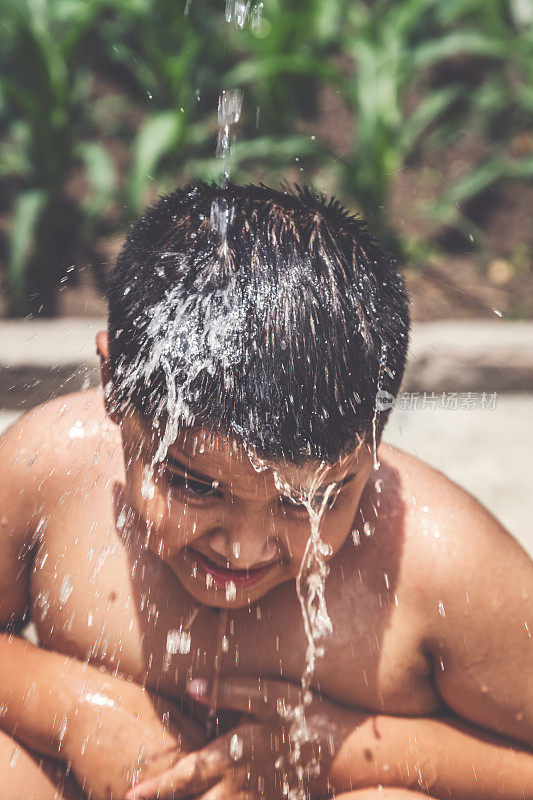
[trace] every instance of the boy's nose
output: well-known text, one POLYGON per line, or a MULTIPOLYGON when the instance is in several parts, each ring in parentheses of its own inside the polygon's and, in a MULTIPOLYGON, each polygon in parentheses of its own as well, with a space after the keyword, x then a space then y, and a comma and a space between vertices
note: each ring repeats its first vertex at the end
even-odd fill
POLYGON ((280 547, 274 536, 256 535, 250 527, 245 531, 233 531, 217 528, 210 533, 208 537, 209 546, 215 553, 226 561, 232 569, 252 569, 275 560, 279 557, 280 547))

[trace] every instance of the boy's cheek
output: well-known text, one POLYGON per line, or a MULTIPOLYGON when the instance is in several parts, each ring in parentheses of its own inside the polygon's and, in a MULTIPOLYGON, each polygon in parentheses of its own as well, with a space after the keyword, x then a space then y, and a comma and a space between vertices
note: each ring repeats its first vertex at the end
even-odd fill
POLYGON ((200 534, 196 511, 171 496, 167 491, 161 492, 157 484, 154 484, 153 496, 147 496, 143 488, 143 476, 135 469, 128 474, 124 494, 127 505, 133 510, 136 523, 137 533, 144 539, 145 543, 156 555, 161 556, 176 553, 196 539, 200 534))
POLYGON ((344 507, 335 507, 327 514, 322 526, 321 533, 322 540, 332 548, 332 553, 326 560, 334 556, 343 546, 350 535, 354 526, 354 522, 358 509, 357 505, 349 504, 344 504, 344 507))
POLYGON ((158 502, 155 508, 151 508, 146 510, 145 525, 149 530, 148 547, 161 557, 171 558, 177 555, 181 550, 190 545, 202 536, 202 530, 198 523, 197 515, 191 510, 183 509, 182 505, 175 507, 164 505, 163 509, 158 502))

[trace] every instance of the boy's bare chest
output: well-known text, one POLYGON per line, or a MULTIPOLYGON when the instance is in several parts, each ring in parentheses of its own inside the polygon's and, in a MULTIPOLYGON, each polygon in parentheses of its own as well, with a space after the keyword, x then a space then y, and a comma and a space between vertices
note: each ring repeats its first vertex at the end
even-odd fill
MULTIPOLYGON (((124 543, 113 522, 94 511, 92 526, 80 525, 79 515, 66 509, 56 516, 52 515, 41 547, 36 556, 32 582, 32 607, 41 643, 50 648, 104 665, 169 696, 181 697, 187 680, 193 677, 212 677, 217 661, 222 675, 266 676, 298 683, 305 664, 306 641, 301 611, 293 583, 286 583, 271 592, 255 605, 223 616, 207 607, 201 608, 187 632, 194 604, 170 569, 149 551, 124 543)), ((332 565, 325 596, 334 631, 324 642, 325 654, 317 663, 315 685, 333 700, 372 710, 408 714, 427 714, 439 706, 415 634, 393 590, 367 573, 367 566, 354 553, 332 565)))

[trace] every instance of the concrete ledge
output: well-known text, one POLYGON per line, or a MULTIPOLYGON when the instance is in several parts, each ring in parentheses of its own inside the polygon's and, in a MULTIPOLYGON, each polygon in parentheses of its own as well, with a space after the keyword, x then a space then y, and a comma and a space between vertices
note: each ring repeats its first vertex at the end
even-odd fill
MULTIPOLYGON (((472 320, 419 323, 413 326, 412 341, 403 390, 417 392, 533 392, 533 322, 483 321, 472 320)), ((97 384, 100 378, 94 340, 97 331, 106 327, 105 319, 62 318, 57 320, 0 321, 0 409, 27 409, 54 396, 97 384)))
POLYGON ((403 388, 409 391, 430 392, 470 391, 477 392, 533 392, 533 323, 528 321, 509 322, 504 320, 484 321, 472 320, 468 321, 446 321, 431 323, 419 323, 414 326, 409 358, 403 388))
POLYGON ((28 409, 53 397, 99 384, 99 367, 95 344, 96 332, 106 328, 106 318, 87 319, 83 318, 61 318, 53 320, 32 320, 28 321, 8 320, 0 321, 0 407, 6 409, 28 409))

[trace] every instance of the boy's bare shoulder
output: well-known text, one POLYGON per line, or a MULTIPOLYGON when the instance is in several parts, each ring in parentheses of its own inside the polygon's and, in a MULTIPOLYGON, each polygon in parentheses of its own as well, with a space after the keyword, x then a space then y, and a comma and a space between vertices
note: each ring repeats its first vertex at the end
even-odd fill
POLYGON ((512 536, 490 512, 471 494, 444 474, 418 458, 386 443, 380 447, 381 459, 386 471, 392 478, 394 489, 400 503, 407 536, 427 538, 437 541, 442 537, 457 535, 467 527, 469 536, 465 537, 473 541, 486 535, 500 537, 509 541, 514 541, 512 536))
POLYGON ((500 607, 506 604, 516 608, 516 600, 533 590, 533 562, 505 527, 471 494, 440 472, 417 458, 385 443, 380 450, 381 459, 396 497, 396 532, 401 541, 401 563, 402 583, 406 591, 419 597, 424 608, 442 609, 447 606, 461 614, 469 612, 469 605, 478 594, 480 602, 486 594, 487 576, 491 576, 492 601, 500 607))
MULTIPOLYGON (((531 645, 533 581, 533 562, 512 536, 480 502, 437 470, 397 449, 386 446, 382 450, 382 461, 396 482, 400 511, 397 515, 397 538, 401 540, 401 563, 398 593, 399 604, 409 607, 410 618, 415 620, 423 650, 433 664, 435 685, 445 704, 459 716, 504 735, 532 744, 533 718, 533 685, 530 679, 533 662, 531 645)), ((380 534, 386 542, 385 526, 380 534)))
POLYGON ((32 487, 39 487, 40 494, 44 494, 47 487, 62 482, 67 471, 72 480, 92 463, 95 450, 105 457, 111 458, 119 443, 118 430, 107 420, 101 390, 95 389, 61 396, 28 411, 7 429, 0 439, 0 461, 12 490, 25 492, 27 501, 31 495, 32 487))

